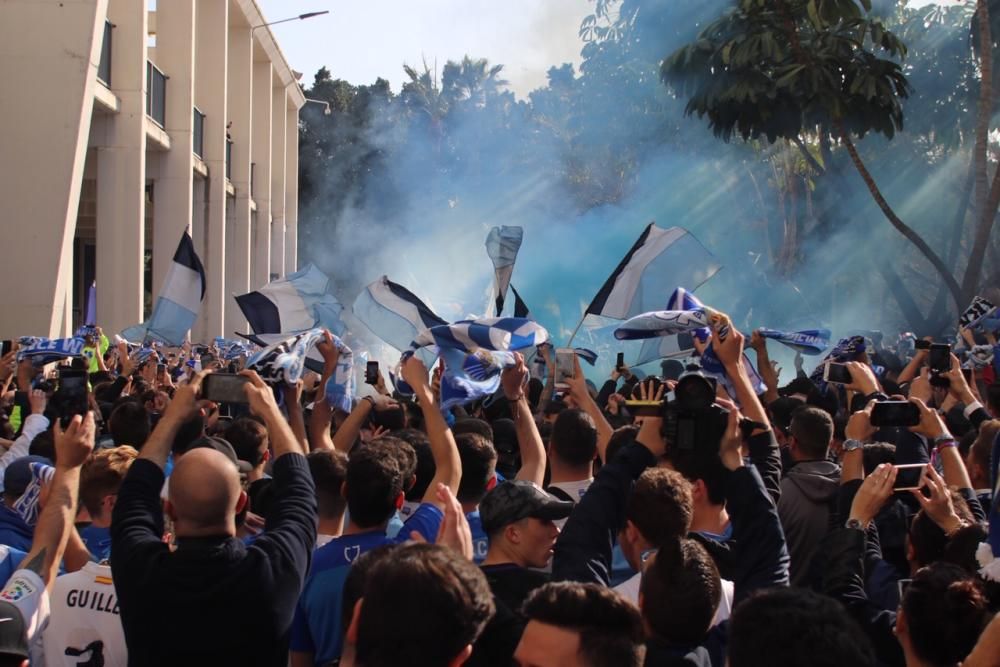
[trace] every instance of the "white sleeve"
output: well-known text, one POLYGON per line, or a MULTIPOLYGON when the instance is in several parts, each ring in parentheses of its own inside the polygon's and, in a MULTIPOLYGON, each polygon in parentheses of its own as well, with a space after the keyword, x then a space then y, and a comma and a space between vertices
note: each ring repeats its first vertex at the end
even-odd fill
POLYGON ((47 623, 49 612, 49 600, 44 581, 38 574, 30 570, 21 569, 14 572, 0 593, 0 600, 6 601, 17 607, 21 613, 26 629, 28 645, 33 647, 40 638, 39 633, 47 623))
POLYGON ((49 420, 44 415, 32 414, 25 420, 21 435, 16 439, 10 449, 0 457, 0 491, 4 490, 2 480, 7 466, 14 461, 27 455, 31 444, 35 437, 45 431, 49 425, 49 420))

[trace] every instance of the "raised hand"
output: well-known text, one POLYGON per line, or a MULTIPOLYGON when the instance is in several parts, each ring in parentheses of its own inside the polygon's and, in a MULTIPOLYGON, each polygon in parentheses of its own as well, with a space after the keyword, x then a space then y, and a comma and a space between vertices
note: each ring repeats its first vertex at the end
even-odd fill
POLYGON ((271 389, 254 370, 245 370, 239 374, 250 380, 244 387, 251 411, 256 415, 266 420, 276 415, 280 416, 280 412, 271 389))
POLYGON ((911 431, 932 439, 949 433, 939 413, 935 410, 928 407, 925 402, 911 395, 910 402, 915 403, 920 410, 920 423, 908 429, 911 431))
MULTIPOLYGON (((472 561, 474 554, 471 531, 469 524, 459 502, 449 487, 444 484, 438 483, 436 489, 436 494, 444 512, 444 517, 435 540, 436 544, 450 548, 467 560, 472 561)), ((414 541, 427 542, 418 531, 411 531, 410 536, 414 541)))
POLYGON ((65 430, 61 427, 60 420, 56 420, 54 427, 54 443, 56 454, 56 467, 67 469, 77 468, 85 462, 93 450, 95 442, 96 426, 93 412, 88 412, 86 416, 74 415, 65 430))
POLYGON ((922 488, 926 488, 930 495, 926 497, 921 488, 911 491, 927 515, 948 535, 961 527, 962 521, 955 511, 952 496, 945 481, 936 471, 932 465, 928 464, 924 477, 922 488))
POLYGON ((44 391, 36 389, 29 394, 29 402, 31 409, 31 413, 39 415, 43 414, 47 406, 48 400, 47 396, 44 391))
MULTIPOLYGON (((501 374, 501 384, 505 397, 511 401, 520 400, 524 395, 524 388, 528 380, 528 370, 523 357, 520 353, 514 353, 515 359, 515 365, 504 369, 501 374)), ((577 372, 579 368, 577 364, 577 372)))
POLYGON ((867 526, 874 518, 888 499, 893 493, 893 487, 897 472, 894 466, 887 464, 880 464, 864 481, 858 490, 852 504, 849 518, 857 520, 867 526))

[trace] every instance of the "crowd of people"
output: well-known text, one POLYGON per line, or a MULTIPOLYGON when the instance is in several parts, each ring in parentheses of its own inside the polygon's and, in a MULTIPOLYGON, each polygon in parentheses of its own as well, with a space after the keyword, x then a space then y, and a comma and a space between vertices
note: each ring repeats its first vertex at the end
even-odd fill
POLYGON ((710 340, 728 382, 717 383, 699 371, 697 362, 664 361, 656 378, 619 366, 600 387, 587 380, 577 358, 573 375, 559 375, 551 345, 530 351, 544 361, 532 372, 521 354, 503 373, 497 394, 459 408, 439 409, 441 368, 410 355, 400 367, 405 397, 381 373, 344 412, 326 399, 342 353, 328 333, 318 345, 323 368, 293 385, 270 384, 206 346, 138 351, 92 330, 80 355, 54 365, 12 350, 0 360, 2 396, 0 542, 0 665, 277 665, 594 667, 871 665, 925 667, 1000 666, 1000 514, 996 487, 1000 460, 1000 385, 989 364, 964 363, 959 341, 947 370, 928 367, 928 349, 857 336, 842 340, 827 359, 845 366, 848 377, 837 384, 821 371, 782 382, 762 336, 741 334, 721 315, 710 340), (210 401, 206 387, 213 374, 240 374, 239 395, 228 401, 210 401), (84 404, 69 395, 71 379, 85 377, 84 404), (883 416, 906 403, 909 426, 883 416), (744 348, 753 353, 763 392, 745 361, 744 348))

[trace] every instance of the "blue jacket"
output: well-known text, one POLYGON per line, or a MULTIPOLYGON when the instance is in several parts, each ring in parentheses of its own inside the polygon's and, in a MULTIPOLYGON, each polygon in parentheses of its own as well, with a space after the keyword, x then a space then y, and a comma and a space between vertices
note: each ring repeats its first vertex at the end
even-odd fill
POLYGON ((26 552, 30 552, 33 536, 33 529, 29 527, 16 511, 0 503, 0 545, 5 545, 26 552))

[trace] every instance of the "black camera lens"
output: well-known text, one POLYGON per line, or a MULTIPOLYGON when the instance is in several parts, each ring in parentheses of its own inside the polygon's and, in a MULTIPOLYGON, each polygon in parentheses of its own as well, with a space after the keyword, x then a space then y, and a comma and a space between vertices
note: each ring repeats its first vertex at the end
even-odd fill
POLYGON ((714 403, 716 394, 716 386, 707 378, 698 374, 691 374, 683 377, 678 381, 674 391, 675 397, 678 407, 682 410, 699 410, 709 407, 714 403))

